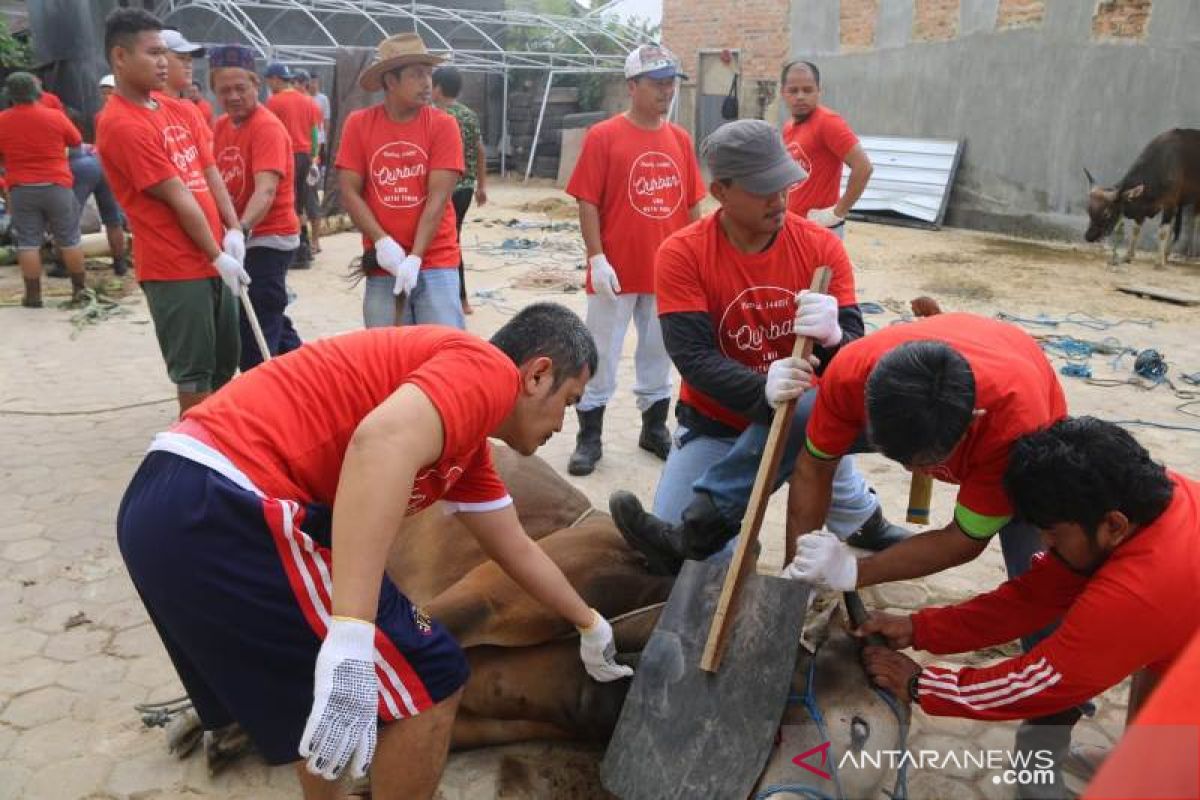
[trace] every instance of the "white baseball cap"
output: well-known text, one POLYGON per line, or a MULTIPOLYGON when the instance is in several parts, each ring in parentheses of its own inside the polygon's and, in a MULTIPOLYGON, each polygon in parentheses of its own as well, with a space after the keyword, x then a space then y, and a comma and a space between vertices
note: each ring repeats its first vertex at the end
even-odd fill
POLYGON ((115 78, 113 74, 105 74, 99 81, 99 86, 103 88, 115 88, 115 78))
POLYGON ((189 41, 178 31, 173 29, 163 29, 161 33, 165 44, 168 49, 178 54, 189 55, 199 58, 205 56, 205 48, 189 41))
POLYGON ((671 51, 661 45, 653 44, 639 46, 629 53, 625 63, 624 72, 626 78, 647 77, 656 79, 677 77, 685 79, 688 77, 679 71, 679 60, 671 51))

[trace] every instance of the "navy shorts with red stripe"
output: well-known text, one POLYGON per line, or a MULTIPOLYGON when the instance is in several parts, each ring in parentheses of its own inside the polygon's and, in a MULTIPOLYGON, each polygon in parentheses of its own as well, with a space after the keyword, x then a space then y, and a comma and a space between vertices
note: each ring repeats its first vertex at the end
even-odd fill
MULTIPOLYGON (((144 460, 123 497, 118 517, 118 542, 128 571, 206 730, 238 722, 270 764, 297 761, 300 737, 312 704, 314 666, 329 618, 330 508, 264 498, 207 467, 171 453, 151 452, 144 460)), ((445 629, 425 616, 385 577, 381 588, 376 627, 376 672, 380 688, 380 721, 385 722, 418 714, 457 691, 467 680, 468 666, 462 650, 445 629)))

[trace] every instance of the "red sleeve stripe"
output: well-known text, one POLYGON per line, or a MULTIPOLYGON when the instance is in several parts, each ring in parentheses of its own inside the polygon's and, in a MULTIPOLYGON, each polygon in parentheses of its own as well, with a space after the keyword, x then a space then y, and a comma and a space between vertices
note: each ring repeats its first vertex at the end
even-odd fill
POLYGON ((967 685, 959 685, 959 672, 935 667, 926 668, 921 674, 918 684, 922 696, 929 695, 978 711, 1009 705, 1037 694, 1059 683, 1063 676, 1043 658, 1019 671, 1011 672, 1000 678, 967 685))

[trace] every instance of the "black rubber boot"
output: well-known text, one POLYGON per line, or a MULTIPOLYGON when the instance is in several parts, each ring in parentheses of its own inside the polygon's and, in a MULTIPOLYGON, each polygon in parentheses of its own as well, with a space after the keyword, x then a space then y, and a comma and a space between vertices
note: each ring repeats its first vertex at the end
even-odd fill
POLYGON ((579 425, 575 449, 569 459, 568 472, 575 476, 583 476, 591 474, 602 455, 601 440, 605 407, 601 406, 585 411, 577 410, 579 425))
POLYGON ((673 526, 646 512, 634 494, 621 491, 611 495, 609 505, 610 513, 627 543, 647 557, 649 571, 655 574, 677 575, 685 559, 702 560, 720 551, 738 532, 736 524, 724 519, 707 493, 699 492, 695 494, 691 503, 683 510, 681 525, 673 526))
POLYGON ((656 402, 642 413, 642 426, 639 441, 639 447, 653 454, 662 460, 666 461, 671 447, 671 435, 665 423, 668 415, 670 404, 670 398, 665 398, 656 402))
POLYGON ((677 575, 684 561, 681 529, 670 525, 644 510, 638 498, 632 493, 625 491, 617 491, 610 496, 609 509, 615 524, 630 547, 646 557, 648 573, 659 575, 677 575))
POLYGON ((881 551, 908 538, 913 535, 913 531, 891 523, 884 517, 881 506, 877 506, 875 511, 859 530, 846 539, 846 543, 854 547, 876 551, 881 551))
POLYGON ((22 306, 28 308, 42 308, 43 304, 40 278, 24 278, 24 295, 22 301, 22 306))
POLYGON ((123 276, 127 274, 129 269, 129 265, 127 260, 124 256, 120 258, 114 258, 112 262, 113 274, 116 276, 123 276))

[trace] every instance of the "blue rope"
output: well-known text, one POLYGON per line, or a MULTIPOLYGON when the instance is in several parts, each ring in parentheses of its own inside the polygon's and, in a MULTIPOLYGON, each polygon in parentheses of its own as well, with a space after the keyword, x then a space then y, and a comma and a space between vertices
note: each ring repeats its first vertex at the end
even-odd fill
MULTIPOLYGON (((822 741, 831 741, 823 716, 817 703, 815 691, 815 673, 819 649, 819 647, 810 660, 806 682, 806 687, 802 702, 811 717, 817 726, 819 736, 822 741)), ((829 767, 838 798, 844 798, 845 795, 840 783, 839 774, 837 769, 836 756, 831 744, 829 751, 829 767)))
POLYGON ((1136 419, 1120 419, 1116 420, 1106 420, 1114 424, 1125 426, 1130 426, 1137 425, 1167 430, 1172 430, 1196 433, 1200 433, 1200 427, 1168 424, 1159 422, 1136 419))
POLYGON ((886 312, 883 306, 877 303, 869 301, 865 301, 857 304, 862 314, 881 314, 886 312))
POLYGON ((1169 368, 1163 357, 1157 350, 1147 349, 1140 352, 1136 357, 1133 370, 1139 376, 1150 381, 1156 385, 1166 380, 1166 375, 1169 368))
POLYGON ((816 789, 799 784, 790 785, 777 785, 768 787, 755 795, 755 800, 761 800, 785 793, 794 795, 812 800, 837 800, 816 789))
POLYGON ((1088 365, 1077 363, 1066 363, 1060 369, 1060 373, 1067 377, 1088 378, 1092 378, 1092 370, 1088 365))
POLYGON ((1079 311, 1071 312, 1064 317, 1056 318, 1040 313, 1037 317, 1025 317, 1001 311, 996 314, 998 319, 1027 325, 1047 327, 1053 328, 1063 324, 1071 324, 1097 331, 1102 331, 1125 324, 1133 324, 1153 327, 1154 321, 1150 319, 1142 319, 1124 318, 1113 321, 1109 321, 1091 314, 1079 311))

